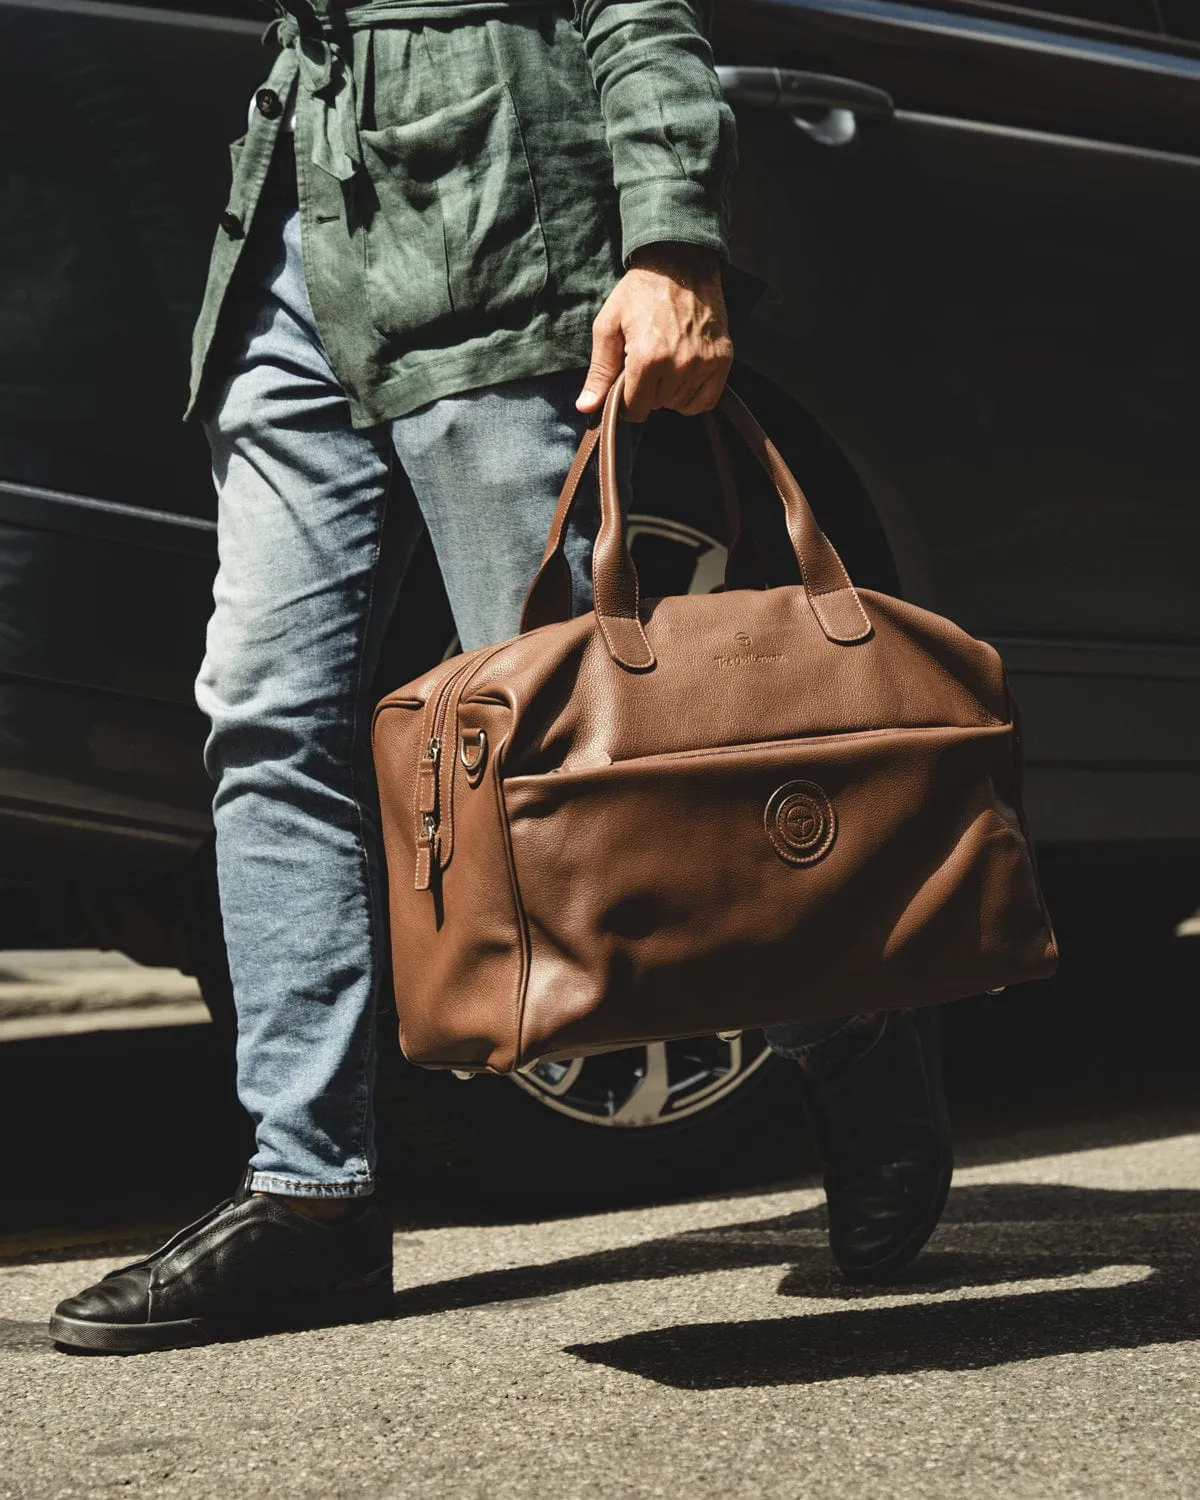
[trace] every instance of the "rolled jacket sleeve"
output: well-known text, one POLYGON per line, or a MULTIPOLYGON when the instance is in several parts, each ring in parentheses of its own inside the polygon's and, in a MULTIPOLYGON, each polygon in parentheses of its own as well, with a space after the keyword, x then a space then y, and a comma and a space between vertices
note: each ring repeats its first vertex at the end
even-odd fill
POLYGON ((671 241, 706 247, 728 260, 728 187, 736 162, 736 134, 732 112, 725 103, 695 5, 688 0, 575 0, 575 16, 602 108, 620 204, 623 261, 644 245, 671 241))

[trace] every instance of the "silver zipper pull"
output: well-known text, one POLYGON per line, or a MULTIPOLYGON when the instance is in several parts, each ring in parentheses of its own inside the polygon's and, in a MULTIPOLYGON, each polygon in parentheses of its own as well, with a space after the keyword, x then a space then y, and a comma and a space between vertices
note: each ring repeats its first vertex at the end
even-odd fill
POLYGON ((437 824, 435 816, 430 812, 422 815, 421 831, 417 843, 414 888, 420 891, 431 889, 437 855, 437 824))
POLYGON ((422 816, 436 813, 437 804, 438 773, 440 750, 440 740, 436 737, 429 739, 426 752, 418 767, 418 811, 422 816))
POLYGON ((430 889, 434 865, 437 855, 437 831, 439 822, 438 801, 438 767, 441 744, 436 735, 428 741, 426 753, 418 768, 418 808, 419 820, 417 838, 415 889, 422 890, 430 889))

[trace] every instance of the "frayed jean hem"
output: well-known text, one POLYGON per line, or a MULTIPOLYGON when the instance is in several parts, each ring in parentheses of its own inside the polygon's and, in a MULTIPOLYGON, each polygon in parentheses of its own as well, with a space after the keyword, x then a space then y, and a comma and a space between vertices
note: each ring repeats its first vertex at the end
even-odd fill
POLYGON ((249 1191, 288 1197, 340 1199, 366 1197, 375 1191, 375 1182, 370 1179, 360 1179, 339 1183, 311 1183, 267 1173, 255 1172, 251 1178, 249 1191))

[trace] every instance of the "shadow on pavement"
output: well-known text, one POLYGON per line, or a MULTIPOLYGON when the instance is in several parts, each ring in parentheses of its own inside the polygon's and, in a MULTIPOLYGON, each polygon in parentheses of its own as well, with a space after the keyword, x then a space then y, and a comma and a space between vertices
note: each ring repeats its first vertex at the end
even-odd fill
MULTIPOLYGON (((871 1290, 833 1284, 822 1246, 801 1246, 777 1290, 782 1297, 856 1299, 854 1308, 779 1318, 674 1326, 568 1348, 577 1357, 684 1390, 798 1384, 935 1370, 973 1370, 1059 1355, 1178 1343, 1200 1338, 1200 1297, 1196 1296, 1200 1254, 1200 1191, 1120 1191, 1014 1184, 954 1191, 937 1243, 954 1247, 926 1253, 903 1282, 874 1291, 893 1306, 862 1307, 871 1290), (1092 1276, 1107 1270, 1122 1278, 1115 1285, 997 1291, 1006 1284, 1092 1276), (928 1300, 937 1293, 960 1293, 954 1300, 928 1300), (905 1294, 915 1297, 909 1305, 893 1305, 905 1294)), ((816 1211, 783 1220, 706 1233, 704 1246, 668 1242, 642 1247, 641 1267, 625 1262, 624 1275, 647 1276, 778 1263, 787 1258, 783 1240, 819 1222, 816 1211)), ((601 1279, 625 1279, 605 1265, 601 1279)))
POLYGON ((1111 1288, 1071 1289, 879 1309, 857 1309, 817 1316, 681 1326, 568 1349, 580 1358, 681 1389, 700 1390, 810 1384, 842 1379, 923 1372, 974 1370, 1054 1356, 1190 1341, 1200 1336, 1200 1310, 1193 1297, 1194 1281, 1156 1275, 1144 1282, 1111 1288))
POLYGON ((1116 1264, 1147 1264, 1166 1270, 1200 1261, 1200 1190, 1123 1191, 1014 1183, 954 1188, 933 1246, 902 1278, 877 1288, 846 1285, 834 1271, 826 1247, 824 1206, 794 1214, 716 1228, 706 1228, 547 1263, 482 1272, 400 1291, 396 1299, 397 1317, 427 1316, 451 1310, 547 1297, 593 1286, 776 1265, 789 1268, 778 1290, 784 1296, 862 1301, 863 1297, 939 1293, 972 1286, 1075 1276, 1116 1264))

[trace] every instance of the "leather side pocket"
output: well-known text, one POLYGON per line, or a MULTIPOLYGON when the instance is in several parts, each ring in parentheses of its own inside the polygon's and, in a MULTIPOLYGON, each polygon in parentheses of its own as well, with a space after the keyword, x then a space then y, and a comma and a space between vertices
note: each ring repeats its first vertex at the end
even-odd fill
POLYGON ((364 230, 365 280, 369 314, 375 327, 387 337, 403 339, 437 324, 480 325, 527 312, 544 287, 548 274, 546 249, 532 177, 517 114, 508 85, 502 82, 411 123, 360 132, 366 175, 372 191, 364 230))

